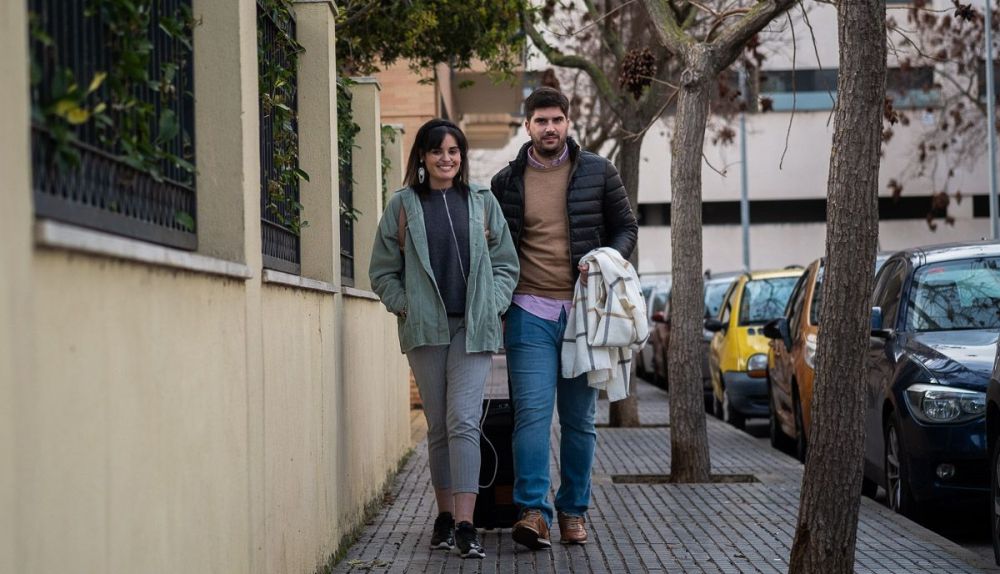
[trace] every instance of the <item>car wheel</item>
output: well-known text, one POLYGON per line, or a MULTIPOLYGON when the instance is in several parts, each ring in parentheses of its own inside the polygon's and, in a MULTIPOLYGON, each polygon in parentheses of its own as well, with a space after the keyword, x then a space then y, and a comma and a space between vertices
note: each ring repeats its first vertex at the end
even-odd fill
POLYGON ((659 374, 662 368, 658 366, 658 361, 655 354, 652 361, 652 372, 648 375, 651 377, 646 380, 650 380, 654 385, 664 390, 668 390, 666 383, 665 378, 659 374))
POLYGON ((722 402, 718 398, 715 393, 713 388, 712 395, 712 411, 714 416, 720 420, 724 418, 722 402))
POLYGON ((769 409, 769 435, 771 446, 780 451, 785 452, 789 445, 789 439, 782 430, 776 414, 776 406, 773 398, 772 387, 769 380, 767 388, 768 388, 769 409))
POLYGON ((995 441, 991 458, 991 526, 991 535, 995 561, 1000 566, 1000 445, 995 441))
POLYGON ((887 505, 894 511, 915 520, 918 518, 916 505, 913 499, 908 482, 908 474, 905 462, 905 456, 896 421, 890 416, 885 432, 885 481, 887 493, 887 505))
POLYGON ((795 456, 800 462, 805 463, 808 455, 807 448, 807 439, 802 414, 801 404, 797 391, 793 395, 794 420, 795 424, 795 456))
POLYGON ((734 408, 729 398, 728 388, 723 387, 723 403, 722 408, 724 417, 723 420, 733 426, 742 430, 745 426, 745 417, 734 408))
POLYGON ((874 498, 876 496, 878 487, 877 483, 863 476, 862 481, 862 487, 861 491, 862 495, 870 498, 874 498))

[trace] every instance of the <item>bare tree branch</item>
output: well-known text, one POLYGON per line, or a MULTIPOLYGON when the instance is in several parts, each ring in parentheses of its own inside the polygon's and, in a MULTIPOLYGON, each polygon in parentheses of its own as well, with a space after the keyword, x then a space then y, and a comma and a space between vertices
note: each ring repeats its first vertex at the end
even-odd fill
POLYGON ((591 18, 592 22, 582 28, 579 32, 599 24, 604 42, 618 60, 624 59, 625 51, 620 39, 604 22, 608 17, 634 3, 637 0, 630 0, 601 15, 594 4, 593 0, 584 0, 584 3, 591 18))
MULTIPOLYGON (((695 41, 685 33, 676 19, 674 9, 667 0, 649 0, 644 3, 655 34, 662 45, 672 52, 678 54, 684 52, 686 48, 695 41)), ((685 20, 691 20, 690 16, 685 20)))
POLYGON ((627 131, 623 127, 621 131, 625 134, 625 139, 639 139, 659 120, 662 114, 677 96, 679 90, 675 90, 667 99, 663 104, 660 109, 651 119, 643 129, 638 132, 634 133, 627 131))
POLYGON ((535 45, 545 56, 550 63, 557 66, 580 69, 587 73, 590 77, 601 98, 611 106, 618 107, 622 105, 621 98, 616 92, 605 72, 592 61, 577 55, 568 55, 559 50, 548 43, 534 25, 531 15, 526 12, 522 12, 522 22, 525 30, 529 37, 535 45))
POLYGON ((799 0, 760 0, 736 24, 725 29, 718 38, 710 44, 717 50, 715 74, 720 72, 738 57, 743 48, 751 39, 780 14, 786 11, 799 0))
POLYGON ((785 136, 784 148, 779 163, 779 170, 783 169, 783 162, 788 150, 791 130, 796 110, 797 96, 795 73, 797 54, 797 45, 794 26, 792 24, 791 17, 786 11, 786 16, 790 25, 792 41, 792 92, 793 102, 791 111, 785 136))

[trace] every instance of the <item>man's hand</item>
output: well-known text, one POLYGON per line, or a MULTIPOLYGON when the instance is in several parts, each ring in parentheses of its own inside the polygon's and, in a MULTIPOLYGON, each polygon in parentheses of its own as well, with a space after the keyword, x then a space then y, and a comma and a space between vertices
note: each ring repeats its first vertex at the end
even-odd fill
POLYGON ((577 266, 580 273, 580 281, 585 284, 587 282, 588 278, 589 264, 585 263, 581 263, 577 266))

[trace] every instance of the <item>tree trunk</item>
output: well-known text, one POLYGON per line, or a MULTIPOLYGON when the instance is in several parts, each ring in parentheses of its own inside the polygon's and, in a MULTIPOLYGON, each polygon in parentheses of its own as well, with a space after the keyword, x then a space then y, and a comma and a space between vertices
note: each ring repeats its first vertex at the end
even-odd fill
MULTIPOLYGON (((634 213, 638 214, 638 192, 639 172, 641 159, 640 154, 642 142, 642 138, 634 138, 620 137, 619 142, 619 151, 617 161, 617 168, 627 191, 630 204, 634 213)), ((609 413, 609 427, 640 427, 640 420, 638 406, 638 399, 635 393, 636 361, 633 361, 630 381, 628 398, 610 404, 609 413)), ((637 244, 629 260, 638 271, 639 248, 637 244)), ((623 122, 623 128, 634 133, 640 131, 632 126, 623 122)))
POLYGON ((838 95, 828 186, 826 265, 823 292, 822 327, 816 359, 817 368, 809 458, 804 475, 796 534, 792 549, 789 573, 853 573, 863 465, 864 431, 864 396, 865 364, 869 339, 870 302, 878 227, 877 201, 880 142, 885 89, 886 43, 884 0, 843 0, 837 3, 840 63, 837 91, 838 95))
POLYGON ((672 275, 671 336, 668 361, 670 405, 671 475, 673 482, 707 482, 710 478, 710 463, 702 391, 700 344, 703 325, 702 226, 701 175, 704 139, 709 109, 709 84, 711 77, 704 47, 697 44, 690 49, 682 77, 688 79, 680 88, 672 145, 671 196, 671 219, 672 275))

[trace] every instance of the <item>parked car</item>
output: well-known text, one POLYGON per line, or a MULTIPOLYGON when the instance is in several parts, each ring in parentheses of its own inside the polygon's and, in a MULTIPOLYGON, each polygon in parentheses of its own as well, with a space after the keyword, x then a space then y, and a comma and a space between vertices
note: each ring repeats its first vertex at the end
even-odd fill
POLYGON ((771 445, 782 450, 792 445, 797 458, 805 462, 814 376, 814 358, 816 352, 823 267, 822 259, 817 259, 808 266, 795 285, 791 293, 783 316, 765 325, 764 334, 770 339, 768 355, 767 382, 768 400, 770 408, 769 421, 769 432, 771 445))
MULTIPOLYGON (((650 340, 652 350, 654 378, 658 385, 667 388, 668 378, 671 298, 669 296, 661 303, 650 307, 653 328, 650 340)), ((736 272, 721 273, 716 275, 706 272, 704 282, 704 291, 705 318, 717 317, 726 293, 740 273, 736 272)), ((714 333, 703 329, 702 368, 702 376, 706 411, 712 412, 713 397, 708 356, 710 342, 714 333)))
POLYGON ((894 510, 917 519, 931 508, 955 508, 988 500, 989 479, 986 425, 986 390, 995 359, 1000 321, 1000 242, 981 242, 908 249, 892 255, 876 277, 872 300, 871 339, 867 367, 865 418, 866 433, 863 492, 871 496, 879 485, 886 489, 888 505, 894 510))
POLYGON ((1000 346, 998 350, 994 363, 987 390, 987 448, 990 455, 990 494, 988 503, 991 525, 991 535, 995 561, 1000 566, 1000 439, 1000 396, 1000 346))
POLYGON ((777 271, 744 273, 739 276, 728 291, 723 305, 716 318, 705 319, 705 328, 714 333, 710 346, 709 360, 713 391, 713 413, 738 428, 743 428, 746 417, 769 417, 766 375, 768 363, 768 340, 763 333, 763 325, 783 314, 792 290, 804 270, 799 267, 777 271))
POLYGON ((671 280, 661 278, 655 283, 643 285, 643 295, 646 302, 647 320, 650 326, 650 342, 637 354, 636 372, 639 377, 665 388, 665 377, 661 380, 657 379, 654 367, 654 356, 655 352, 653 344, 655 333, 652 328, 654 324, 653 315, 657 309, 663 309, 669 297, 671 280))
MULTIPOLYGON (((821 288, 824 274, 823 258, 819 258, 809 264, 793 290, 783 316, 765 325, 764 333, 770 340, 767 382, 769 394, 770 412, 769 434, 772 446, 784 450, 792 447, 797 458, 804 463, 807 455, 808 435, 811 425, 811 406, 814 387, 814 361, 818 340, 822 294, 821 288)), ((876 255, 875 273, 893 252, 883 252, 876 255)))

